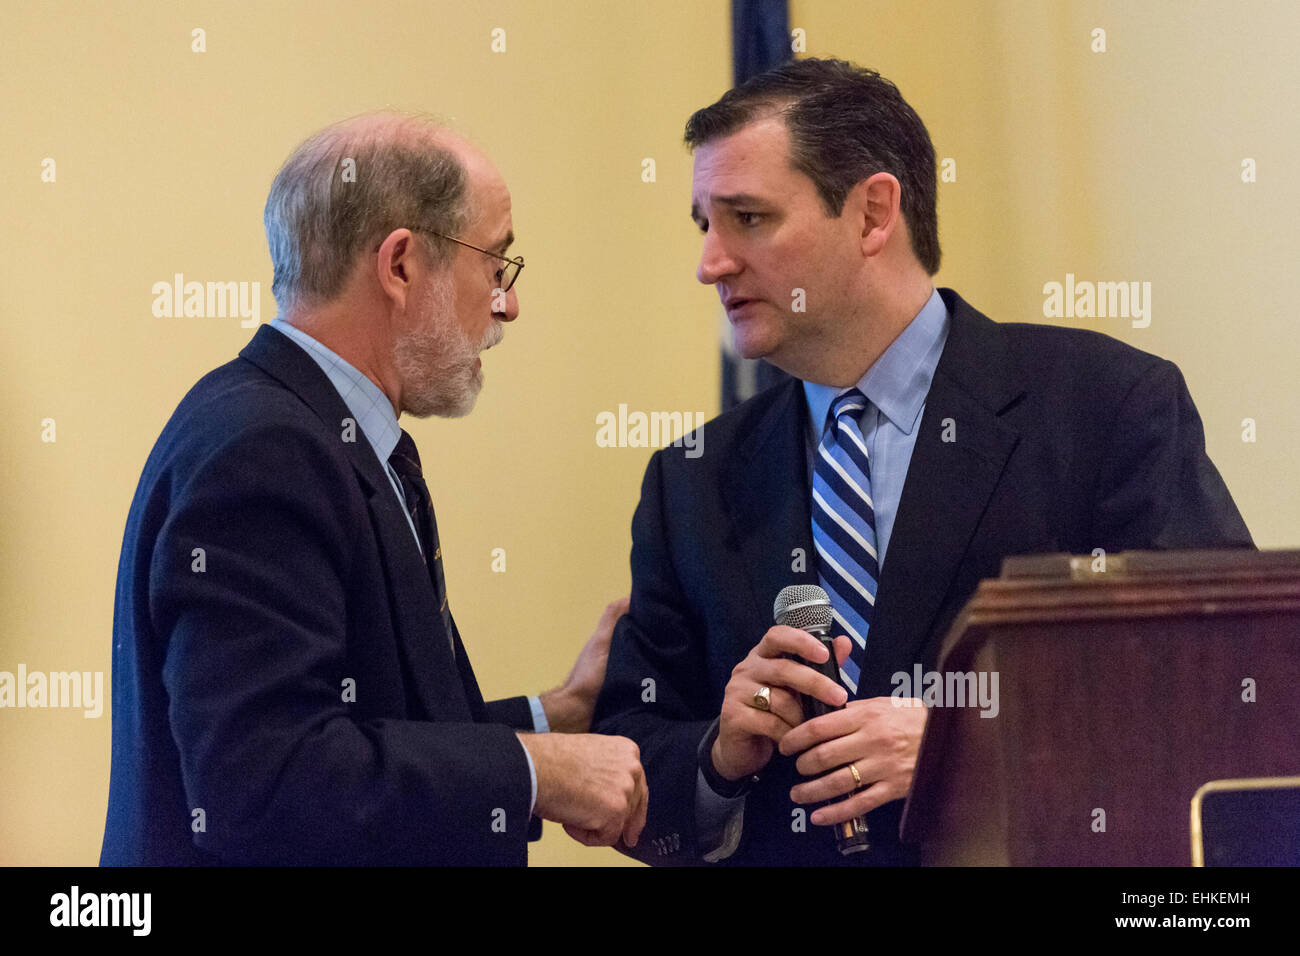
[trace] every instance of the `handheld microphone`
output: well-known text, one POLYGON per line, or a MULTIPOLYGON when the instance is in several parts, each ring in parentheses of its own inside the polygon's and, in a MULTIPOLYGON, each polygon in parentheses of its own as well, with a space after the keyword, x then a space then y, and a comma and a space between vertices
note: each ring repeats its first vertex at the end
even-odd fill
MULTIPOLYGON (((792 585, 783 588, 776 598, 774 609, 774 624, 802 629, 817 638, 828 650, 828 660, 821 665, 805 664, 819 671, 836 683, 840 684, 838 669, 831 631, 833 611, 828 595, 822 588, 812 585, 792 585)), ((865 814, 834 826, 839 853, 846 855, 867 851, 871 846, 865 814)), ((801 694, 805 721, 844 708, 831 706, 807 694, 801 694)))

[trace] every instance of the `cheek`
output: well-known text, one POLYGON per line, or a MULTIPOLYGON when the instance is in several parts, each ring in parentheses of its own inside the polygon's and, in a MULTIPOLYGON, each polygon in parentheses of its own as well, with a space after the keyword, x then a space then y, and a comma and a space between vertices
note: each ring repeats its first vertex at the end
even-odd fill
POLYGON ((850 286, 855 264, 846 253, 844 244, 823 244, 815 247, 810 244, 801 255, 803 281, 795 284, 803 287, 807 293, 807 308, 811 311, 815 306, 824 307, 839 299, 850 286))
POLYGON ((474 277, 476 281, 458 286, 455 307, 467 332, 471 334, 490 319, 492 298, 490 284, 480 275, 474 277))
POLYGON ((826 266, 825 256, 812 237, 792 235, 773 245, 763 254, 768 273, 775 280, 773 294, 783 294, 789 302, 795 288, 807 289, 816 284, 826 266))

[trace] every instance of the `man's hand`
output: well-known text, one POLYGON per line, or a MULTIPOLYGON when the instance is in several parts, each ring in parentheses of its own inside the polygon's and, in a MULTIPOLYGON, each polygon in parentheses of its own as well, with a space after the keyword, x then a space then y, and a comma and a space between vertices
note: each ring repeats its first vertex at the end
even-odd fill
POLYGON ((621 839, 629 847, 635 846, 646 821, 648 791, 636 744, 624 737, 586 734, 559 735, 518 733, 519 738, 532 759, 537 777, 537 792, 534 815, 560 823, 570 836, 587 846, 612 846, 621 839))
POLYGON ((585 733, 589 731, 596 700, 604 680, 613 629, 620 617, 628 612, 630 596, 624 596, 612 602, 605 607, 594 631, 582 649, 571 672, 560 687, 538 696, 552 732, 571 733, 585 733))
POLYGON ((780 753, 787 755, 801 753, 795 766, 804 776, 815 777, 791 789, 791 800, 801 804, 818 803, 849 794, 848 798, 814 811, 809 819, 816 825, 831 825, 846 821, 908 794, 928 712, 920 700, 879 697, 850 702, 843 711, 827 714, 796 727, 780 740, 780 753), (864 788, 855 793, 857 784, 848 765, 852 762, 858 771, 864 788))
MULTIPOLYGON (((829 655, 823 644, 806 631, 784 626, 773 626, 734 669, 724 692, 718 736, 711 753, 715 769, 724 778, 733 781, 758 772, 769 762, 776 744, 804 720, 799 693, 806 693, 831 706, 842 706, 848 697, 844 688, 804 663, 786 658, 787 654, 797 655, 814 664, 824 663, 829 655), (769 710, 763 711, 753 706, 754 693, 762 687, 770 688, 769 710)), ((842 663, 849 653, 848 637, 837 637, 835 643, 837 663, 842 663)))

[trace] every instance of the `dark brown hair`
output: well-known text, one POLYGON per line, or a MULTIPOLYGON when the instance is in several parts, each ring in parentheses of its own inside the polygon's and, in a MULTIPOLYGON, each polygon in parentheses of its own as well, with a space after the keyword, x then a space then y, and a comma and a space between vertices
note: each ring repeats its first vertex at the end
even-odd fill
POLYGON ((937 221, 937 187, 935 151, 924 124, 893 83, 872 71, 842 60, 810 58, 791 62, 753 77, 724 94, 717 102, 694 113, 686 124, 685 141, 692 149, 717 138, 728 136, 754 121, 773 115, 783 116, 790 134, 792 167, 811 178, 829 215, 839 217, 851 188, 881 170, 897 177, 901 188, 900 206, 909 230, 913 253, 931 276, 938 271, 941 257, 937 221))

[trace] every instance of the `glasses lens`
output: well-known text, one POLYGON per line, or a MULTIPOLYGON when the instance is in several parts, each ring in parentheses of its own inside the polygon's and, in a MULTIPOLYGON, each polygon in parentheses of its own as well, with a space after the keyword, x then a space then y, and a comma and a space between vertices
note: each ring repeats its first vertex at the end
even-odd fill
POLYGON ((521 267, 521 262, 507 261, 504 267, 502 285, 503 292, 508 292, 516 281, 521 267))

